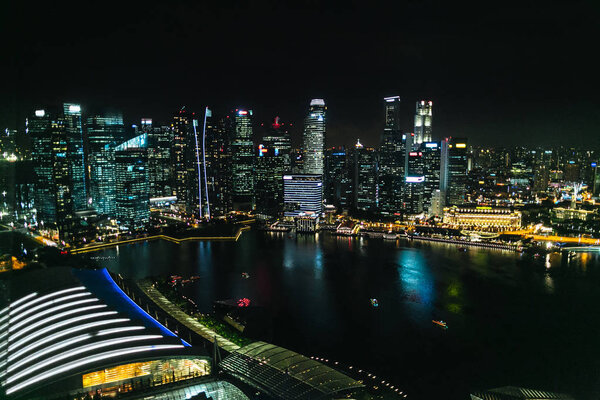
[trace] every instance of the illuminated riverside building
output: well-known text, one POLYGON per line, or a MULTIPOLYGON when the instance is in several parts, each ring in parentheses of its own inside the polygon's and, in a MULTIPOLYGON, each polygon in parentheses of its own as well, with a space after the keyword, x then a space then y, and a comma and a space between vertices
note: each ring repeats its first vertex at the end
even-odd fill
POLYGON ((385 123, 382 135, 379 149, 378 190, 378 202, 379 210, 384 214, 393 214, 398 212, 403 208, 402 200, 406 174, 407 164, 407 150, 412 146, 411 142, 412 136, 403 134, 400 129, 400 96, 392 96, 384 98, 384 113, 385 123))
POLYGON ((68 103, 64 103, 63 108, 64 128, 66 132, 66 140, 67 146, 66 157, 68 162, 69 174, 73 207, 73 211, 79 211, 86 210, 88 206, 88 191, 86 185, 85 160, 83 141, 83 132, 81 106, 77 104, 68 103))
POLYGON ((291 151, 292 151, 291 142, 291 138, 286 124, 281 121, 280 117, 276 116, 269 128, 267 134, 263 136, 262 143, 266 146, 277 150, 277 154, 283 157, 283 165, 285 172, 292 172, 291 151))
POLYGON ((327 108, 323 99, 312 99, 310 103, 308 115, 305 120, 303 139, 304 162, 303 171, 306 174, 324 175, 324 156, 325 146, 326 124, 326 112, 327 108))
POLYGON ((521 213, 518 211, 511 211, 510 209, 486 207, 460 207, 454 206, 444 209, 443 223, 460 229, 488 231, 496 232, 518 230, 521 226, 521 213))
POLYGON ((414 123, 414 128, 415 140, 414 144, 417 148, 423 143, 432 141, 432 109, 433 105, 432 101, 427 101, 423 100, 416 103, 416 111, 414 123))
POLYGON ((377 162, 375 150, 372 148, 366 148, 358 141, 353 150, 352 162, 353 166, 353 183, 352 183, 354 199, 354 208, 361 211, 370 211, 374 212, 377 208, 377 162))
POLYGON ((125 142, 114 148, 115 178, 115 211, 119 229, 126 231, 142 230, 148 226, 150 214, 149 205, 149 190, 147 165, 148 157, 147 153, 148 139, 148 134, 144 133, 125 142))
POLYGON ((189 153, 190 152, 189 145, 192 127, 190 117, 183 107, 173 118, 171 125, 173 136, 170 156, 173 170, 173 175, 172 194, 177 197, 176 204, 178 209, 183 212, 188 212, 187 208, 189 203, 191 189, 188 185, 188 166, 190 158, 189 153))
POLYGON ((467 140, 459 138, 446 138, 441 143, 441 157, 440 189, 446 193, 446 204, 451 206, 464 204, 466 200, 467 184, 467 140))
POLYGON ((230 137, 232 186, 231 193, 233 206, 234 210, 241 210, 248 211, 253 208, 254 186, 253 172, 254 166, 254 148, 253 141, 252 110, 240 109, 236 109, 228 119, 228 128, 230 137))
POLYGON ((322 176, 314 174, 292 174, 283 176, 284 188, 284 216, 289 217, 297 217, 303 215, 311 215, 318 219, 323 210, 323 199, 322 176))

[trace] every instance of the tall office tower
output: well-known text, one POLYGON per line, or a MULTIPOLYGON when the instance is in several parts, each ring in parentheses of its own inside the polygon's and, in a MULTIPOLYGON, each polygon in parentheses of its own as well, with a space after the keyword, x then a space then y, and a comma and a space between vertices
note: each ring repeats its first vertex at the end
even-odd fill
POLYGON ((32 158, 36 180, 34 202, 37 212, 37 221, 42 225, 56 222, 56 205, 54 188, 53 169, 52 124, 52 119, 48 110, 40 109, 26 119, 26 134, 31 137, 32 145, 32 158))
POLYGON ((327 204, 334 205, 340 209, 350 209, 353 199, 352 188, 352 183, 353 175, 350 170, 350 163, 348 159, 349 155, 344 147, 335 147, 326 150, 325 169, 325 200, 327 204))
POLYGON ((188 158, 186 162, 187 168, 187 172, 186 176, 187 180, 188 195, 187 199, 186 210, 198 218, 201 218, 208 214, 208 206, 205 196, 206 187, 204 166, 205 154, 203 146, 204 136, 204 114, 199 116, 192 112, 191 119, 191 131, 188 137, 188 142, 186 146, 188 150, 187 155, 188 158))
POLYGON ((286 172, 285 160, 284 155, 278 152, 278 148, 270 145, 259 144, 255 165, 255 184, 256 206, 256 212, 267 217, 274 217, 280 215, 283 210, 283 177, 286 172))
POLYGON ((190 118, 184 107, 174 117, 171 126, 173 133, 173 139, 170 157, 173 170, 173 195, 177 196, 176 204, 178 209, 183 212, 188 212, 187 207, 189 203, 190 191, 188 187, 188 166, 190 158, 189 153, 191 149, 188 148, 192 134, 192 128, 190 118))
POLYGON ((148 134, 144 133, 119 145, 114 148, 115 181, 116 195, 116 217, 120 230, 127 231, 134 231, 143 229, 148 225, 150 213, 149 206, 149 191, 147 161, 148 134))
POLYGON ((409 152, 408 159, 408 166, 407 175, 405 179, 406 183, 405 187, 404 206, 405 211, 410 214, 420 214, 423 210, 425 183, 425 178, 423 154, 421 151, 409 152))
POLYGON ((321 175, 311 174, 292 174, 290 175, 284 175, 283 179, 284 185, 284 216, 289 217, 296 217, 304 215, 309 215, 317 217, 321 214, 323 209, 322 198, 323 194, 322 179, 321 175))
POLYGON ((423 100, 416 103, 416 110, 414 126, 415 141, 414 146, 420 146, 423 142, 432 142, 432 101, 427 101, 423 100))
POLYGON ((353 171, 354 175, 352 184, 354 197, 353 201, 353 205, 355 209, 363 211, 375 211, 377 208, 377 166, 376 151, 372 148, 366 148, 358 141, 353 150, 352 163, 353 171))
POLYGON ((211 216, 219 217, 224 215, 232 210, 232 199, 230 189, 232 185, 231 166, 231 155, 228 136, 225 128, 225 124, 222 118, 217 118, 210 109, 206 109, 206 135, 205 139, 206 151, 206 171, 210 212, 211 216))
POLYGON ((421 149, 423 165, 423 174, 425 179, 423 197, 423 204, 424 210, 430 213, 431 209, 431 203, 433 194, 435 191, 440 189, 440 176, 441 146, 440 142, 426 142, 421 144, 421 149))
POLYGON ((252 116, 252 110, 237 109, 229 119, 229 129, 231 140, 232 189, 233 210, 251 210, 253 201, 254 191, 253 173, 254 163, 252 116))
POLYGON ((69 159, 69 142, 70 138, 67 126, 61 117, 51 121, 51 140, 52 152, 53 174, 53 190, 55 197, 56 224, 59 232, 59 239, 64 242, 73 240, 73 215, 74 211, 73 194, 73 190, 74 186, 72 177, 73 167, 72 160, 69 159))
POLYGON ((147 132, 148 136, 148 168, 149 190, 150 198, 159 198, 172 196, 173 192, 173 177, 171 159, 171 145, 173 138, 173 131, 171 127, 167 126, 154 126, 151 119, 143 119, 141 125, 143 131, 147 132))
POLYGON ((124 141, 125 132, 122 115, 96 115, 87 118, 86 123, 86 137, 85 144, 87 164, 87 175, 90 198, 92 199, 92 203, 98 214, 105 215, 111 218, 115 218, 115 186, 114 163, 114 155, 112 149, 116 144, 124 141))
POLYGON ((290 134, 285 123, 281 122, 279 116, 275 117, 273 122, 262 139, 262 144, 267 148, 271 148, 276 149, 277 154, 283 157, 284 169, 286 173, 292 172, 292 166, 291 153, 292 151, 290 134))
POLYGON ((79 104, 65 103, 63 105, 64 124, 66 132, 67 142, 67 148, 66 157, 68 161, 71 186, 71 192, 74 211, 82 211, 87 209, 88 203, 88 191, 86 186, 85 159, 83 140, 83 132, 81 108, 79 104))
POLYGON ((304 133, 303 138, 304 162, 304 173, 309 174, 323 175, 324 169, 324 155, 325 145, 326 123, 326 106, 323 99, 313 99, 310 103, 308 115, 305 119, 304 133))
POLYGON ((446 193, 446 205, 459 205, 464 204, 466 200, 467 168, 467 140, 458 138, 447 138, 442 141, 441 156, 440 189, 446 193))
POLYGON ((575 160, 568 160, 565 164, 563 168, 564 172, 564 178, 565 182, 581 182, 581 174, 580 167, 579 163, 575 160))
POLYGON ((407 150, 410 149, 410 142, 412 136, 403 134, 400 129, 400 96, 384 97, 384 110, 385 124, 381 139, 379 151, 378 192, 379 201, 378 202, 380 211, 384 214, 393 214, 398 212, 402 209, 403 187, 404 189, 407 163, 407 150))

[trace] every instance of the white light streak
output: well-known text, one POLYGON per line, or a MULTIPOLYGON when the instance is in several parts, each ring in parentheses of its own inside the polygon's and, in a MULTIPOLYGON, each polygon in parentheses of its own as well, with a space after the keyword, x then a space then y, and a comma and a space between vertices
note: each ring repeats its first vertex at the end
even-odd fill
MULTIPOLYGON (((47 309, 20 322, 9 327, 9 332, 13 333, 17 331, 21 327, 43 316, 54 313, 63 309, 81 304, 93 302, 97 302, 99 300, 95 298, 89 298, 91 299, 86 299, 67 303, 47 309)), ((26 330, 31 330, 31 327, 27 327, 29 328, 26 330)))
POLYGON ((8 385, 18 380, 39 370, 44 367, 65 359, 103 347, 117 345, 130 342, 162 338, 162 335, 140 335, 136 336, 124 337, 106 340, 82 346, 47 359, 39 363, 29 367, 22 371, 14 375, 9 376, 6 381, 8 385))
POLYGON ((128 348, 119 350, 100 353, 96 355, 83 358, 75 361, 55 368, 12 387, 6 391, 7 394, 11 394, 22 389, 42 380, 49 378, 88 364, 107 359, 124 355, 148 351, 181 348, 185 347, 182 345, 151 345, 149 346, 141 346, 128 348))

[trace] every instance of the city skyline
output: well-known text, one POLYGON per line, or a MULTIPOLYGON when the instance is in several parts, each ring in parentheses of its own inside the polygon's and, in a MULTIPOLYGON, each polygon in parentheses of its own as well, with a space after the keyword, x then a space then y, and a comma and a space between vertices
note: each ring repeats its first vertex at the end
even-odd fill
POLYGON ((110 5, 86 14, 86 9, 52 5, 28 10, 19 5, 11 5, 14 17, 2 26, 14 37, 4 54, 3 75, 11 77, 0 101, 0 124, 15 129, 29 109, 36 105, 66 100, 97 107, 108 104, 123 111, 128 123, 150 115, 157 120, 165 120, 185 103, 197 111, 212 105, 223 107, 245 106, 268 118, 276 115, 298 126, 303 120, 306 100, 323 97, 331 109, 329 134, 333 141, 351 145, 358 136, 367 145, 375 145, 382 126, 378 99, 397 94, 403 99, 403 127, 412 127, 413 100, 428 99, 435 103, 438 138, 450 136, 470 137, 473 143, 488 144, 544 141, 555 144, 571 142, 597 144, 596 133, 598 100, 588 88, 593 82, 588 42, 598 30, 591 22, 598 9, 579 1, 578 6, 568 8, 552 3, 539 7, 532 3, 517 9, 507 5, 488 11, 477 6, 428 2, 361 9, 357 3, 316 7, 310 2, 273 7, 266 1, 225 11, 220 5, 186 7, 156 3, 140 8, 125 5, 113 14, 110 5), (303 21, 325 19, 316 43, 310 42, 313 34, 303 21), (69 22, 49 30, 45 15, 59 15, 69 22), (300 56, 306 47, 321 61, 316 64, 300 56), (65 52, 74 56, 76 63, 53 56, 65 52), (197 48, 186 60, 173 55, 197 48), (348 30, 353 19, 361 20, 361 29, 348 30), (206 54, 214 55, 210 64, 196 62, 206 54), (102 58, 88 48, 104 49, 102 58), (563 57, 555 57, 557 49, 563 52, 563 57), (144 59, 144 68, 136 67, 144 59))

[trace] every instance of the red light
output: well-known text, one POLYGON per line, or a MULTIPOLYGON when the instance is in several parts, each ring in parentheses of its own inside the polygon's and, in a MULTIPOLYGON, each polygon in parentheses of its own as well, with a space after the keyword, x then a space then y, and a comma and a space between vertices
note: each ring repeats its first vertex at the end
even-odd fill
POLYGON ((247 298, 241 298, 243 299, 239 299, 237 302, 238 307, 248 307, 250 304, 250 300, 247 298))

